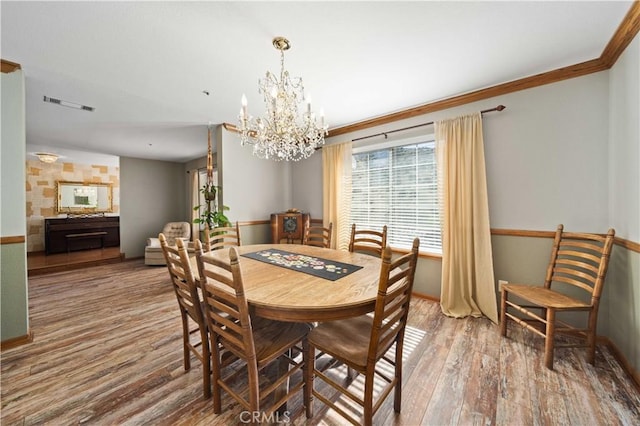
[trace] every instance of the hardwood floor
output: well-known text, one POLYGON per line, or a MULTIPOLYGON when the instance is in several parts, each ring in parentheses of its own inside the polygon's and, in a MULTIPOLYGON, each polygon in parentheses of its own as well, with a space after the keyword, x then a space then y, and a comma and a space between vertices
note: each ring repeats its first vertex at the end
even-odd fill
MULTIPOLYGON (((83 269, 29 277, 30 322, 34 338, 33 343, 3 351, 1 362, 1 425, 60 424, 177 424, 224 425, 241 423, 240 408, 225 395, 222 415, 213 414, 211 400, 202 399, 200 362, 193 358, 191 371, 185 372, 182 364, 181 327, 176 300, 165 267, 148 267, 139 260, 83 269)), ((561 349, 556 352, 555 372, 546 370, 542 363, 542 340, 517 328, 510 329, 510 339, 501 339, 497 326, 484 319, 454 319, 443 316, 437 304, 414 297, 406 336, 402 414, 393 413, 391 395, 373 419, 378 425, 459 425, 478 424, 525 425, 567 424, 578 425, 640 425, 640 394, 608 349, 599 345, 595 367, 587 364, 581 349, 561 349)), ((279 418, 297 425, 341 425, 345 422, 316 401, 314 419, 306 420, 303 415, 279 418)), ((292 411, 301 407, 298 399, 289 406, 292 411)), ((355 389, 362 384, 359 377, 351 384, 355 389)), ((343 373, 339 367, 329 370, 334 375, 343 373)))

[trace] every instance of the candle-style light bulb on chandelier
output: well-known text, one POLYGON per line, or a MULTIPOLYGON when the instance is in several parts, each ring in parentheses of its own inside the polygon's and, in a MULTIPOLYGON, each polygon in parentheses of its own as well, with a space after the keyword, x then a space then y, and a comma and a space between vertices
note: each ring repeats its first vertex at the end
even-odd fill
POLYGON ((263 117, 251 117, 247 112, 247 101, 245 95, 242 96, 242 105, 239 118, 239 132, 242 145, 249 144, 253 145, 253 154, 260 158, 271 159, 278 161, 296 161, 307 158, 314 153, 317 148, 324 144, 324 138, 328 133, 328 127, 324 119, 324 112, 320 110, 319 123, 311 109, 311 99, 304 91, 302 79, 298 77, 290 77, 288 72, 284 68, 284 51, 289 49, 291 45, 285 37, 277 37, 273 39, 273 46, 280 51, 281 57, 280 79, 268 70, 265 78, 258 81, 259 91, 263 96, 267 114, 263 117), (306 103, 305 107, 299 108, 301 103, 306 103))

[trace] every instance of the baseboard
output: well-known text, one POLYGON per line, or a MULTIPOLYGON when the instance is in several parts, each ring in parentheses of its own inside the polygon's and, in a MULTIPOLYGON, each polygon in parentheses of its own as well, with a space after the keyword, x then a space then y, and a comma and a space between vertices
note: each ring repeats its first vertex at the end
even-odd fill
POLYGON ((0 342, 0 351, 2 351, 33 342, 33 336, 30 329, 26 335, 16 337, 0 342))
POLYGON ((605 345, 610 349, 614 356, 620 364, 627 374, 633 381, 638 391, 640 392, 640 372, 634 369, 632 365, 628 361, 624 355, 615 344, 608 337, 604 336, 598 336, 597 339, 598 342, 605 345))
POLYGON ((436 297, 428 295, 415 292, 412 292, 412 296, 415 297, 422 299, 429 300, 438 303, 440 302, 440 299, 436 297))

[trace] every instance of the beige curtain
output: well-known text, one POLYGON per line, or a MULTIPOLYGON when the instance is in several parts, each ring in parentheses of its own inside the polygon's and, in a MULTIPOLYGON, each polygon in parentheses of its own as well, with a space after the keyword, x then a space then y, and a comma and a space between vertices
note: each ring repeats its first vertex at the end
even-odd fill
POLYGON ((442 272, 441 307, 444 314, 454 317, 479 316, 483 314, 496 324, 498 321, 491 244, 481 113, 435 122, 437 164, 443 203, 442 260, 442 272))
POLYGON ((194 241, 200 237, 199 232, 200 228, 200 224, 193 223, 193 220, 199 217, 199 211, 192 208, 199 204, 199 193, 198 180, 199 171, 196 169, 190 171, 191 181, 191 194, 190 198, 191 212, 191 225, 192 229, 191 236, 192 241, 194 241))
POLYGON ((322 148, 323 171, 323 217, 324 227, 333 222, 332 248, 347 250, 350 236, 351 184, 352 162, 352 145, 350 141, 346 143, 327 145, 322 148))

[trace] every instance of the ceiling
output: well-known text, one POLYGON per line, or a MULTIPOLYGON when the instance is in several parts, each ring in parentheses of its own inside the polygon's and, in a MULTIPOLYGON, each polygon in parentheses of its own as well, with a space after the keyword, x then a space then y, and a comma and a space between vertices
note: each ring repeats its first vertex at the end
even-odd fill
POLYGON ((487 87, 598 58, 632 5, 631 1, 525 1, 302 2, 154 2, 1 2, 1 57, 20 64, 26 77, 27 153, 43 150, 71 156, 74 151, 149 159, 184 162, 206 155, 207 124, 236 123, 242 94, 247 94, 250 114, 260 116, 264 110, 256 81, 268 71, 279 72, 279 53, 271 44, 273 36, 286 36, 293 46, 285 53, 285 67, 292 76, 302 77, 317 112, 322 106, 331 129, 487 87), (63 107, 42 101, 46 96, 96 108, 93 112, 63 107))

